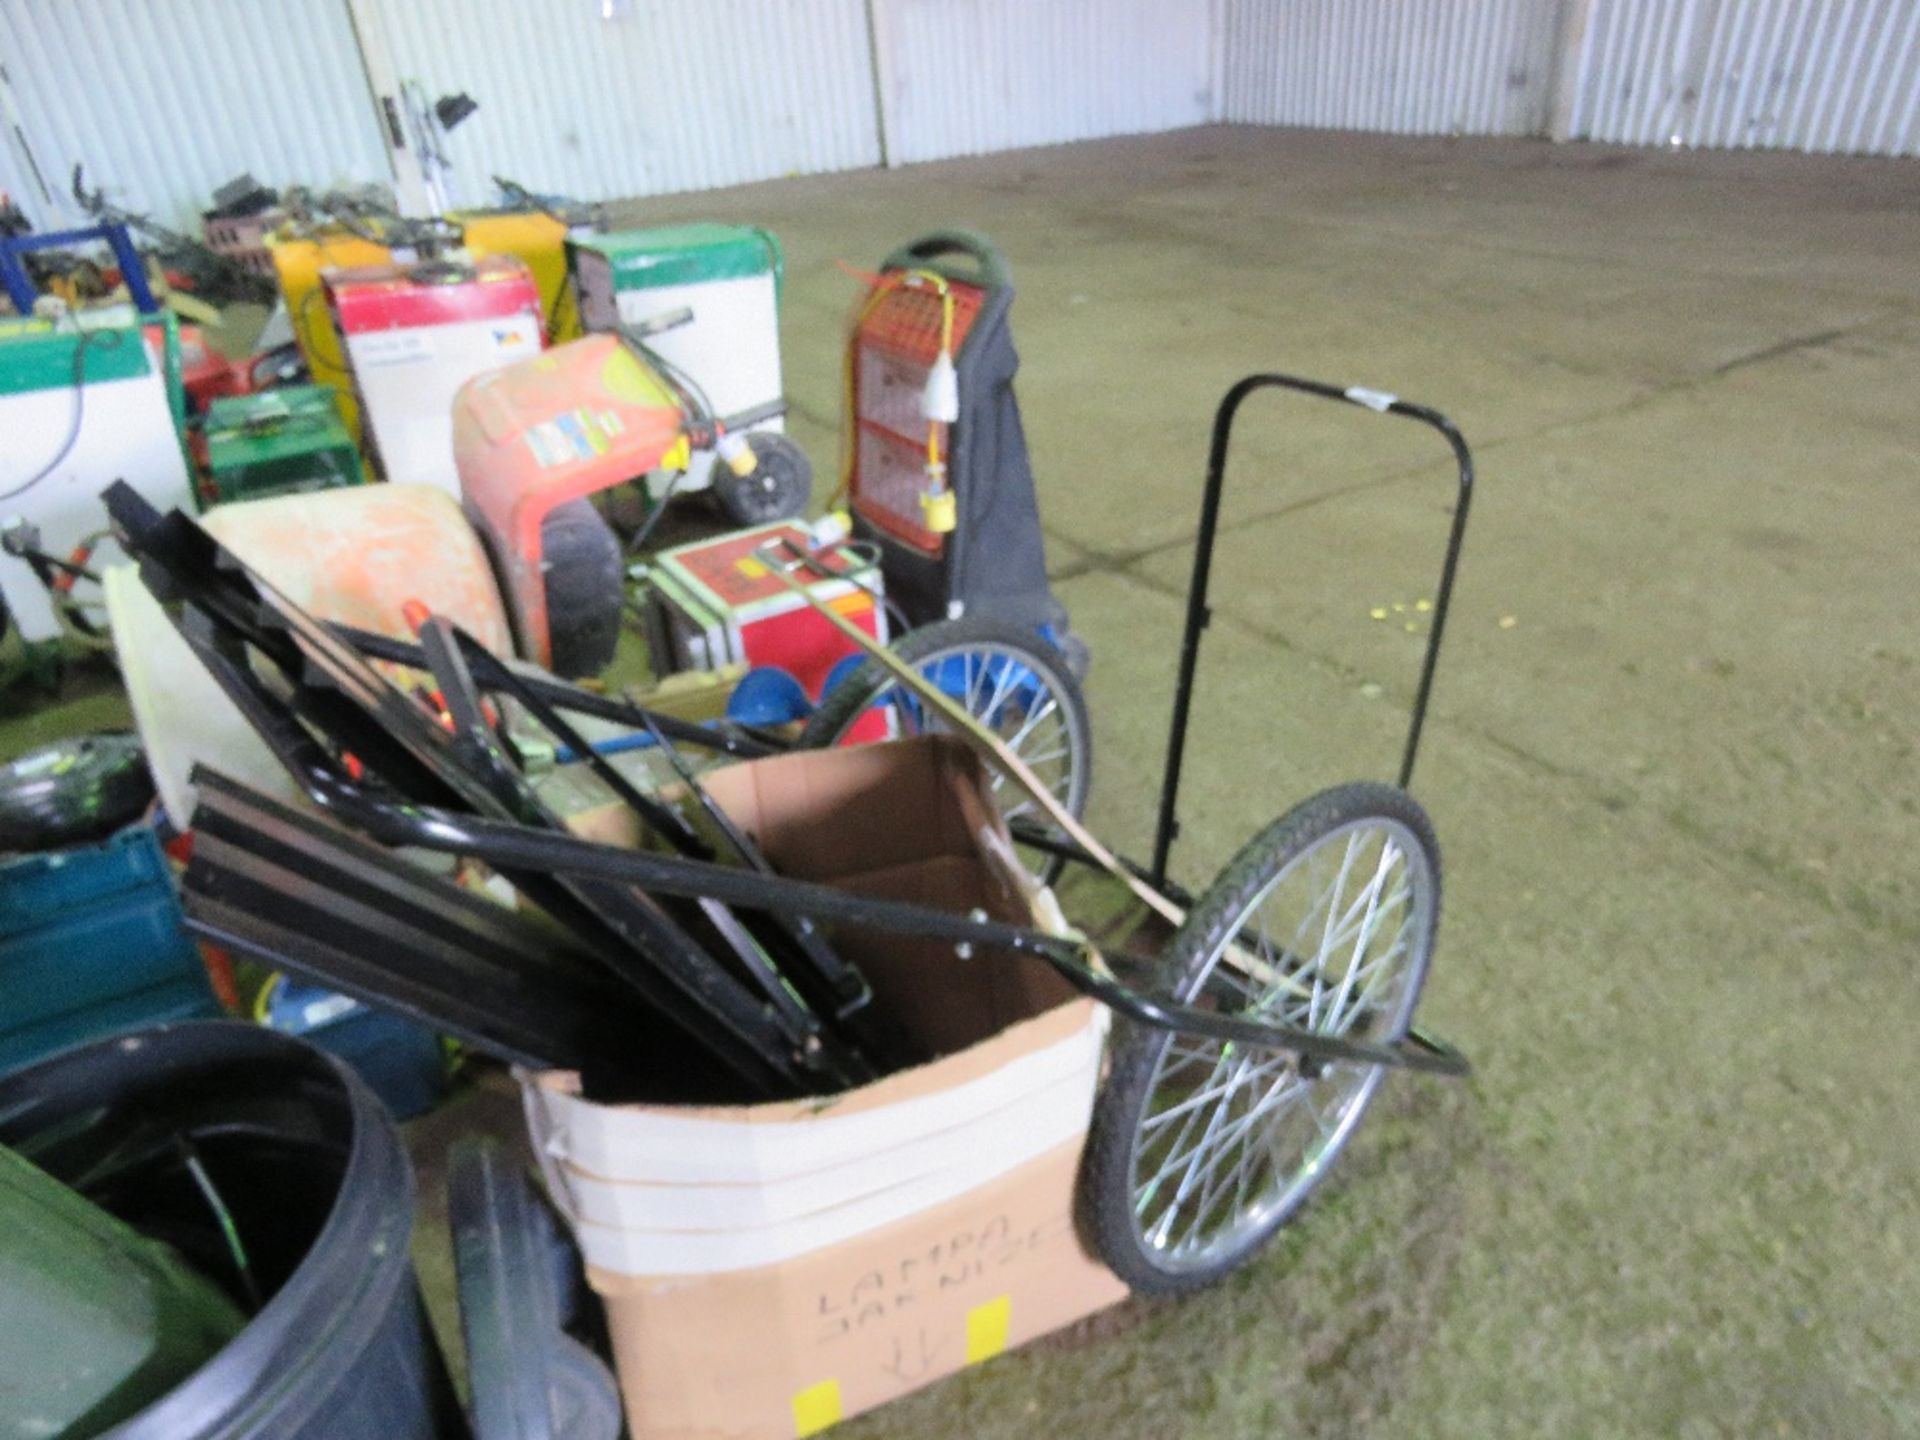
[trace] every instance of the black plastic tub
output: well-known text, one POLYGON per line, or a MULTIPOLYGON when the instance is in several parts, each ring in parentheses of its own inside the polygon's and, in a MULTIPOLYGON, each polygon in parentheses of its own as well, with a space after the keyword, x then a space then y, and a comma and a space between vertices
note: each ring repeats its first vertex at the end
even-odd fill
POLYGON ((241 1333, 166 1396, 108 1433, 118 1440, 332 1440, 341 1437, 424 1440, 468 1434, 419 1299, 408 1250, 414 1210, 413 1174, 395 1127, 379 1101, 348 1067, 303 1042, 246 1024, 213 1021, 166 1026, 81 1047, 0 1080, 0 1144, 9 1145, 134 1228, 174 1246, 193 1266, 222 1285, 251 1317, 241 1333))

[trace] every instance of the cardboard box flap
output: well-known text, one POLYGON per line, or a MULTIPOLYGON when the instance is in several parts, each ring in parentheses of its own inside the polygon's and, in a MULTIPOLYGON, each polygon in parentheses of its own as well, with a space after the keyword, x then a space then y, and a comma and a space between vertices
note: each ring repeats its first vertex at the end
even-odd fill
POLYGON ((868 872, 891 869, 936 856, 983 856, 976 834, 982 825, 1003 828, 991 801, 982 765, 961 740, 932 734, 878 744, 791 753, 715 770, 703 779, 704 787, 731 819, 752 837, 777 871, 792 878, 829 882, 868 872))
MULTIPOLYGON (((1023 892, 1008 872, 1011 842, 990 847, 982 837, 1007 838, 983 763, 963 741, 943 734, 872 744, 793 753, 716 770, 702 781, 711 797, 754 841, 780 873, 874 896, 962 914, 977 911, 1004 922, 1031 925, 1035 919, 1023 892)), ((908 1045, 934 1057, 952 1054, 1074 997, 1073 989, 1038 959, 989 950, 962 961, 951 945, 843 923, 832 928, 833 943, 873 987, 875 1010, 897 1029, 908 1045)))

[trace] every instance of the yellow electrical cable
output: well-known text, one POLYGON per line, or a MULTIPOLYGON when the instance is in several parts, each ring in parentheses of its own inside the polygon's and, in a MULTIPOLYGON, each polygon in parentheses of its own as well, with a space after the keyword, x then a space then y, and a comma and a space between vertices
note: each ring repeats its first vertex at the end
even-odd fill
MULTIPOLYGON (((931 271, 920 270, 910 272, 910 276, 933 286, 941 299, 942 311, 940 354, 950 357, 951 353, 954 302, 950 286, 944 278, 931 271)), ((939 449, 939 421, 929 417, 927 435, 927 464, 930 487, 943 476, 941 455, 939 449)))
POLYGON ((845 418, 844 445, 840 481, 825 508, 830 512, 845 503, 850 492, 858 445, 858 418, 854 412, 856 350, 859 336, 865 324, 882 299, 900 284, 901 276, 881 277, 856 315, 853 327, 853 338, 847 346, 843 371, 843 414, 845 418))
POLYGON ((277 973, 271 975, 256 994, 253 1010, 253 1017, 256 1023, 263 1025, 268 1023, 271 1002, 274 994, 284 980, 284 976, 277 973))

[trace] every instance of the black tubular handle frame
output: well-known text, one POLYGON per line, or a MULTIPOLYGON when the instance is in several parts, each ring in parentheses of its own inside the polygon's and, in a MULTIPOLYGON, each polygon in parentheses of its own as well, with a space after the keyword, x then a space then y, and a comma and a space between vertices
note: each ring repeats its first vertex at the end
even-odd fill
POLYGON ((882 271, 925 269, 949 279, 995 291, 1011 286, 1011 274, 1003 254, 991 239, 976 231, 959 228, 947 228, 926 233, 899 246, 882 260, 882 271), (973 262, 974 270, 967 271, 942 262, 942 256, 965 255, 973 262))
POLYGON ((1446 545, 1432 619, 1397 780, 1400 789, 1409 787, 1429 703, 1470 507, 1475 469, 1469 447, 1454 422, 1436 410, 1362 387, 1343 387, 1279 373, 1262 373, 1244 377, 1225 394, 1215 413, 1193 570, 1188 592, 1177 683, 1156 827, 1150 878, 1156 886, 1165 886, 1171 848, 1179 833, 1177 803, 1201 638, 1212 619, 1208 593, 1227 460, 1234 421, 1243 402, 1259 389, 1278 388, 1345 403, 1377 413, 1401 416, 1431 427, 1448 443, 1457 465, 1458 493, 1446 545))

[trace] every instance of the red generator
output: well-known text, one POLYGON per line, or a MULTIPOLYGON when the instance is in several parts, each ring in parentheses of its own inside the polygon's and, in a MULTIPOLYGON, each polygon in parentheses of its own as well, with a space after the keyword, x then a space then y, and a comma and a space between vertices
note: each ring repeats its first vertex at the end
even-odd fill
POLYGON ((969 231, 949 230, 924 235, 890 253, 855 312, 848 345, 848 403, 844 483, 856 537, 879 548, 888 595, 915 627, 962 616, 996 619, 1037 632, 1062 652, 1077 675, 1085 670, 1085 646, 1068 633, 1066 612, 1050 590, 1032 473, 1013 384, 1018 365, 1009 320, 1014 291, 1006 262, 991 240, 969 231))
POLYGON ((436 485, 458 497, 460 485, 454 457, 452 412, 455 395, 467 380, 537 354, 543 345, 540 297, 531 270, 516 257, 501 255, 470 261, 441 258, 408 265, 388 264, 331 271, 323 276, 327 299, 362 411, 364 448, 388 482, 436 485))

